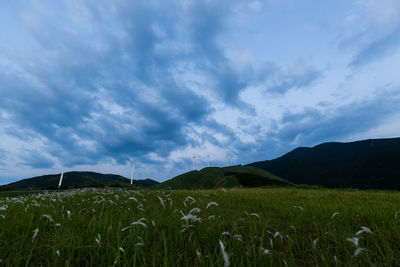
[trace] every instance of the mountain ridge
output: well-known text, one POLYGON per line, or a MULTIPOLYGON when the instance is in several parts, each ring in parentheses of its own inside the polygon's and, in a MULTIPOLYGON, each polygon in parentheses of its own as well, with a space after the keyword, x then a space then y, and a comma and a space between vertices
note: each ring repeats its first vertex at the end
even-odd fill
MULTIPOLYGON (((85 171, 72 171, 70 172, 65 172, 64 174, 61 188, 71 187, 90 186, 112 186, 129 185, 131 180, 127 178, 120 175, 112 174, 104 174, 95 172, 85 171)), ((56 174, 52 174, 37 176, 20 180, 15 182, 0 186, 0 188, 5 189, 34 189, 42 188, 54 189, 58 187, 59 180, 61 173, 56 174)), ((142 179, 140 180, 133 180, 133 184, 137 186, 147 187, 159 183, 151 179, 142 179)))
POLYGON ((279 157, 272 160, 260 161, 248 164, 248 166, 254 166, 268 171, 280 177, 296 184, 301 184, 316 185, 328 187, 352 187, 364 189, 400 189, 400 138, 369 139, 350 142, 330 142, 319 144, 313 147, 299 147, 279 157))

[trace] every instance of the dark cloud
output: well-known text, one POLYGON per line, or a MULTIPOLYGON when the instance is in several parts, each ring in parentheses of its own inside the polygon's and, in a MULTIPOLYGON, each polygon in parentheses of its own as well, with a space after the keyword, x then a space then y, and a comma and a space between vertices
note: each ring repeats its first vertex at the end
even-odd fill
MULTIPOLYGON (((206 121, 208 116, 213 110, 208 101, 176 78, 176 69, 181 64, 191 64, 200 71, 208 73, 214 82, 212 89, 226 103, 233 106, 237 104, 250 110, 250 106, 240 101, 238 96, 240 91, 246 88, 249 81, 234 70, 218 43, 218 38, 223 31, 232 6, 226 2, 196 2, 187 10, 178 2, 171 3, 142 1, 129 2, 119 1, 109 8, 103 3, 91 7, 84 1, 77 10, 83 10, 85 24, 77 26, 78 21, 63 14, 63 20, 55 20, 52 14, 28 12, 28 17, 37 23, 28 24, 26 20, 22 22, 31 41, 37 44, 37 55, 19 51, 22 56, 7 59, 16 62, 18 72, 0 71, 0 86, 7 98, 0 103, 0 108, 10 112, 8 133, 20 139, 39 138, 45 141, 46 150, 64 166, 70 167, 81 164, 96 164, 113 160, 121 164, 134 157, 147 162, 146 156, 151 153, 166 157, 171 151, 196 143, 189 137, 188 128, 206 121), (187 44, 191 47, 186 53, 173 47, 187 44), (183 39, 178 41, 177 36, 184 34, 183 39)), ((37 168, 53 166, 54 162, 37 151, 32 151, 23 156, 22 164, 37 168)), ((218 142, 209 135, 210 141, 218 142)))
POLYGON ((389 56, 394 53, 399 49, 400 45, 400 23, 395 29, 383 37, 377 40, 372 41, 368 45, 364 47, 355 55, 350 63, 350 66, 357 67, 369 64, 373 62, 389 56))
POLYGON ((280 139, 285 142, 306 145, 313 145, 320 142, 339 140, 355 134, 364 132, 374 128, 393 114, 400 111, 398 104, 400 97, 400 92, 387 92, 378 94, 375 98, 368 100, 355 102, 350 104, 339 107, 332 111, 326 110, 322 111, 310 108, 301 113, 289 113, 285 115, 282 122, 284 126, 279 132, 280 139))
POLYGON ((22 166, 26 166, 30 167, 34 169, 40 169, 51 168, 54 166, 55 162, 47 156, 43 154, 43 153, 39 151, 34 149, 35 150, 28 150, 22 151, 20 158, 18 159, 22 160, 16 164, 22 166))
POLYGON ((294 113, 290 112, 286 113, 282 120, 275 122, 275 126, 271 124, 270 129, 267 133, 263 134, 260 130, 258 126, 254 127, 252 135, 256 137, 256 141, 248 146, 247 149, 241 149, 241 154, 243 158, 254 160, 252 161, 271 159, 282 155, 299 146, 313 146, 325 142, 347 140, 353 136, 361 134, 377 127, 384 121, 400 111, 398 104, 400 100, 400 90, 383 90, 374 97, 368 100, 358 101, 335 108, 322 110, 313 108, 308 108, 301 112, 294 113))

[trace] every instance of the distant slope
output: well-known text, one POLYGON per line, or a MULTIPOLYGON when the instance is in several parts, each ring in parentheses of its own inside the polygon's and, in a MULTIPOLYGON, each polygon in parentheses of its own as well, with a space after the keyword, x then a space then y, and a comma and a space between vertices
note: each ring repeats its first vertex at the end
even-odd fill
POLYGON ((400 189, 400 138, 391 138, 387 139, 373 139, 347 143, 324 143, 311 148, 301 147, 273 160, 256 162, 248 165, 266 170, 293 183, 300 184, 318 185, 330 187, 352 187, 365 189, 369 188, 374 189, 400 189))
POLYGON ((253 187, 272 185, 290 185, 290 183, 282 179, 263 170, 257 168, 246 166, 232 166, 223 168, 215 167, 211 167, 205 168, 199 171, 196 170, 185 173, 169 180, 153 186, 153 188, 189 189, 197 189, 220 188, 224 187, 228 188, 236 186, 253 187))
MULTIPOLYGON (((109 174, 104 174, 93 172, 66 172, 63 177, 62 188, 68 187, 85 186, 99 186, 125 184, 129 184, 131 180, 119 175, 109 174)), ((3 188, 22 189, 32 188, 36 189, 41 188, 56 188, 59 182, 60 174, 52 174, 25 179, 12 183, 2 186, 3 188)), ((150 179, 146 179, 144 180, 134 180, 134 184, 138 186, 148 187, 159 183, 150 179)))

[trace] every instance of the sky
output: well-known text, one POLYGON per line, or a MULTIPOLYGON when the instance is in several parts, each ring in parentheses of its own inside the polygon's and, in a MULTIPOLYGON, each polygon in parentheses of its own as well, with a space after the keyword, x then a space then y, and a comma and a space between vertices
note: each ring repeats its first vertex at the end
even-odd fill
POLYGON ((330 141, 344 142, 364 139, 400 137, 400 0, 337 0, 333 1, 269 0, 262 1, 226 0, 75 0, 5 0, 0 3, 0 185, 33 176, 77 170, 119 174, 130 178, 130 160, 136 164, 135 178, 162 181, 192 169, 192 157, 195 153, 199 167, 220 166, 273 159, 300 146, 311 146, 330 141))

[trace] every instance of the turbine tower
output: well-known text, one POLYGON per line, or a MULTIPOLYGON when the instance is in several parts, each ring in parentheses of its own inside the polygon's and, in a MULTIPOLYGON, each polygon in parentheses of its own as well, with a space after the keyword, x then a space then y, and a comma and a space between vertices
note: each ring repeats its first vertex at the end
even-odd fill
POLYGON ((193 170, 195 170, 196 154, 195 156, 195 153, 192 157, 193 165, 193 170))
POLYGON ((131 184, 130 182, 131 186, 133 184, 134 170, 135 166, 134 163, 131 162, 131 184))
POLYGON ((208 163, 208 167, 210 167, 210 162, 209 157, 210 157, 208 153, 207 157, 208 163))
POLYGON ((62 184, 63 177, 63 173, 62 171, 60 178, 58 188, 60 188, 62 184))

